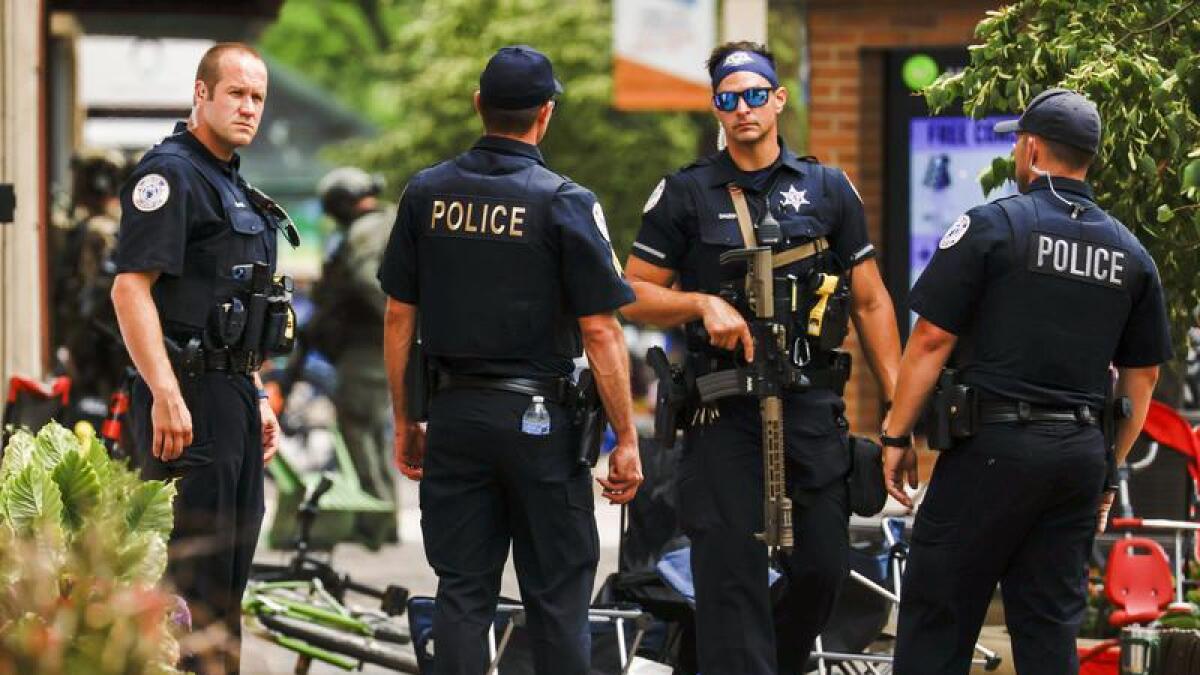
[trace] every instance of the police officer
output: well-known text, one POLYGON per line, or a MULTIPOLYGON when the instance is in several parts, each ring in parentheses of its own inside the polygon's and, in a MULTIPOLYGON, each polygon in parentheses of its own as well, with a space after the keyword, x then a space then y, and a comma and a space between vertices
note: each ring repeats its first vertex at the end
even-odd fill
POLYGON ((421 481, 422 528, 427 557, 439 578, 434 623, 437 674, 478 675, 488 669, 486 634, 492 621, 507 553, 511 542, 538 674, 582 675, 590 672, 590 637, 586 612, 599 554, 590 473, 580 462, 568 406, 573 359, 585 349, 618 442, 609 459, 609 476, 598 480, 611 503, 630 502, 642 479, 631 406, 628 353, 614 311, 634 300, 612 253, 601 205, 590 191, 547 168, 536 145, 547 131, 561 87, 546 56, 526 45, 501 48, 484 68, 474 100, 486 134, 466 153, 417 173, 407 184, 379 277, 388 298, 384 347, 395 414, 397 459, 405 476, 421 481), (437 386, 429 408, 427 450, 420 431, 408 417, 405 375, 419 307, 421 344, 436 372, 437 386))
MULTIPOLYGON (((383 181, 356 167, 340 167, 330 172, 317 184, 323 210, 337 225, 320 278, 312 293, 316 310, 305 332, 313 345, 336 366, 337 383, 333 398, 337 414, 337 425, 352 459, 360 482, 366 492, 395 506, 397 499, 391 459, 391 413, 383 356, 383 326, 386 297, 375 279, 395 216, 395 208, 378 200, 383 181)), ((398 541, 394 512, 361 516, 355 525, 365 542, 378 543, 398 541)))
POLYGON ((791 358, 803 367, 812 388, 783 394, 787 490, 794 504, 794 551, 781 562, 787 587, 774 589, 781 600, 773 606, 767 583, 768 554, 754 533, 763 531, 764 481, 761 416, 757 402, 747 395, 721 399, 715 409, 703 407, 690 413, 679 477, 679 514, 692 544, 692 569, 696 590, 699 671, 745 675, 802 672, 814 643, 831 612, 848 569, 847 425, 841 393, 848 370, 845 356, 835 351, 851 315, 883 392, 890 393, 900 350, 893 308, 878 271, 859 196, 843 171, 794 155, 778 137, 778 118, 787 101, 787 90, 779 85, 772 56, 761 44, 738 42, 717 46, 708 60, 715 112, 729 146, 663 179, 650 195, 626 271, 639 299, 623 312, 629 319, 665 326, 690 324, 688 366, 697 377, 755 359, 755 347, 744 315, 718 294, 738 272, 720 264, 721 253, 753 244, 742 232, 733 193, 741 191, 755 224, 776 220, 783 238, 776 247, 778 284, 795 281, 802 310, 786 320, 804 322, 816 300, 810 285, 822 273, 849 280, 847 296, 828 300, 843 303, 841 316, 825 318, 832 336, 823 347, 819 339, 799 338, 789 348, 791 358))
POLYGON ((241 177, 236 149, 253 141, 267 94, 267 66, 251 47, 237 43, 219 43, 204 53, 196 73, 192 118, 144 156, 121 191, 122 220, 115 258, 118 274, 111 292, 123 337, 139 375, 132 392, 131 423, 145 477, 178 479, 168 573, 190 606, 195 629, 222 625, 231 637, 220 654, 191 654, 183 666, 203 673, 237 671, 241 596, 247 581, 263 513, 263 467, 278 448, 279 428, 255 369, 267 349, 251 340, 254 326, 263 326, 261 297, 248 297, 245 286, 275 269, 277 229, 281 227, 278 208, 257 196, 241 177))
POLYGON ((899 618, 895 672, 905 674, 967 673, 973 645, 998 581, 1018 673, 1077 673, 1075 637, 1085 612, 1086 561, 1095 530, 1102 530, 1113 495, 1106 490, 1105 442, 1100 425, 1112 363, 1120 374, 1115 394, 1132 399, 1132 414, 1120 424, 1115 442, 1122 459, 1142 427, 1160 364, 1172 357, 1163 292, 1154 263, 1132 233, 1097 205, 1085 177, 1100 144, 1100 119, 1094 105, 1078 93, 1051 88, 1033 99, 1018 121, 996 124, 996 132, 1017 131, 1014 158, 1020 194, 974 208, 954 221, 912 292, 912 308, 919 316, 903 356, 894 407, 884 427, 885 478, 894 497, 911 506, 902 481, 916 485, 916 464, 909 433, 944 364, 950 359, 978 398, 978 429, 939 456, 925 500, 916 515, 899 618))

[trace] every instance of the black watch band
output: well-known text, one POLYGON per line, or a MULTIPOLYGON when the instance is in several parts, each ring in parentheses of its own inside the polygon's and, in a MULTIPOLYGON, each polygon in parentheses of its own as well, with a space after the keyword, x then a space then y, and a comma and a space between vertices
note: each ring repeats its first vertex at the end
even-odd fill
POLYGON ((909 448, 912 446, 912 439, 911 435, 899 436, 889 436, 885 434, 880 434, 880 440, 881 444, 886 447, 909 448))

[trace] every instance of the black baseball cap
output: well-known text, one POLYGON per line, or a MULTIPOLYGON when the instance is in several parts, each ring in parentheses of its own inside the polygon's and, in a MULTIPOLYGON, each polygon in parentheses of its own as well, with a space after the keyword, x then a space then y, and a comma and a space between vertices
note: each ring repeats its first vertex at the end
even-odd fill
POLYGON ((1096 106, 1081 94, 1063 88, 1052 88, 1041 93, 1030 102, 1019 119, 1000 122, 994 126, 995 133, 1022 132, 1032 133, 1050 140, 1057 141, 1094 155, 1100 145, 1101 122, 1096 106))
POLYGON ((551 62, 543 53, 526 45, 502 47, 492 56, 480 77, 480 96, 483 102, 494 108, 514 110, 537 107, 563 91, 561 83, 555 79, 551 62))

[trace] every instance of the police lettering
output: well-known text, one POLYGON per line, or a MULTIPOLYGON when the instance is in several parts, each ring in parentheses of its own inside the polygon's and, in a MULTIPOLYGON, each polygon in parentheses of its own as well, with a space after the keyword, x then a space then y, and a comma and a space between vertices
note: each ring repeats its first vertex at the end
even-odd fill
POLYGON ((1031 271, 1053 275, 1075 280, 1119 287, 1124 286, 1126 269, 1127 251, 1092 242, 1067 238, 1045 233, 1034 233, 1029 254, 1029 267, 1031 271))
POLYGON ((519 240, 525 236, 527 209, 525 205, 482 197, 438 196, 432 200, 429 229, 433 235, 469 238, 473 237, 505 241, 519 240))

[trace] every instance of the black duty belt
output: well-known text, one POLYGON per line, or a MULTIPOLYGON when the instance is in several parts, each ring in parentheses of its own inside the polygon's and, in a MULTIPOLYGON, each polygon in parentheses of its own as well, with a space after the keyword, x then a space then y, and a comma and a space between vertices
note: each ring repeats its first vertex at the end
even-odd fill
POLYGON ((257 369, 245 352, 227 349, 204 350, 204 370, 247 374, 257 369))
POLYGON ((1083 425, 1099 425, 1099 411, 1083 405, 1071 408, 1038 406, 1026 402, 996 401, 980 401, 979 406, 979 422, 983 424, 1022 422, 1073 422, 1083 425))
POLYGON ((539 379, 511 377, 491 377, 450 374, 440 370, 437 374, 437 392, 455 389, 481 389, 502 391, 542 397, 549 401, 565 404, 571 401, 573 385, 568 378, 539 379))
MULTIPOLYGON (((801 371, 808 380, 810 389, 825 389, 832 390, 841 395, 847 379, 847 373, 827 365, 818 365, 810 364, 801 368, 801 371)), ((709 357, 699 356, 694 362, 697 367, 697 376, 725 370, 731 370, 741 368, 732 360, 722 357, 709 357)))

